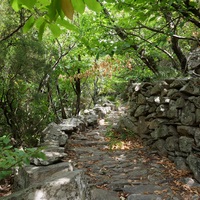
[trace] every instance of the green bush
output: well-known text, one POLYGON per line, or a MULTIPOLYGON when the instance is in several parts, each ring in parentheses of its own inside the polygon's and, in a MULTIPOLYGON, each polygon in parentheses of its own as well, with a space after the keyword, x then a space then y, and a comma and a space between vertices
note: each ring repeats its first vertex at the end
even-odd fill
POLYGON ((22 149, 14 148, 9 137, 10 136, 3 135, 5 136, 0 137, 0 180, 5 178, 7 176, 12 174, 13 170, 13 168, 18 167, 23 167, 21 166, 30 164, 30 159, 33 158, 38 158, 45 159, 45 157, 44 153, 41 152, 41 148, 28 148, 22 149))

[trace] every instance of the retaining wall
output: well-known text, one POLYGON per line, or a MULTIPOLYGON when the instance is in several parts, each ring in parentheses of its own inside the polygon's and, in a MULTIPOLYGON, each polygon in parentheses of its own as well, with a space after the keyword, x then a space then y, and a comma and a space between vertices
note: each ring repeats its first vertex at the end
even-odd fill
POLYGON ((193 78, 191 79, 171 79, 163 81, 151 83, 152 82, 137 83, 133 83, 128 87, 129 103, 130 109, 128 115, 124 121, 126 128, 130 129, 145 140, 152 148, 157 149, 160 154, 167 156, 176 163, 178 168, 183 169, 190 169, 193 173, 195 178, 200 182, 200 78, 193 78))

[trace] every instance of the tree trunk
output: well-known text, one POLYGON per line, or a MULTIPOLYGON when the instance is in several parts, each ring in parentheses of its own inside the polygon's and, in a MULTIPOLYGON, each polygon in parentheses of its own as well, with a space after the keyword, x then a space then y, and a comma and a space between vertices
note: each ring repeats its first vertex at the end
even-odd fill
MULTIPOLYGON (((76 109, 75 114, 78 115, 80 111, 81 97, 81 79, 77 76, 75 79, 75 85, 76 99, 76 109)), ((81 61, 81 57, 82 56, 78 55, 78 61, 82 62, 81 61)), ((79 69, 78 67, 77 74, 80 74, 80 70, 81 72, 80 68, 79 69)))
POLYGON ((56 86, 59 99, 60 103, 62 117, 63 119, 67 119, 67 118, 64 107, 62 97, 60 91, 60 89, 58 83, 58 79, 56 85, 56 86))

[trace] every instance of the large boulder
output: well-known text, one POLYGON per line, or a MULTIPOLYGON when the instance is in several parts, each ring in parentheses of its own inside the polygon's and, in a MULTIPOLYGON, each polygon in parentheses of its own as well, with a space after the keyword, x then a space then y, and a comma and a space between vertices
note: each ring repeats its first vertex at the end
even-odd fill
POLYGON ((65 132, 67 134, 72 134, 74 132, 80 131, 84 131, 86 129, 86 125, 85 121, 77 117, 71 117, 73 118, 64 119, 63 118, 62 123, 59 124, 60 130, 65 132))
POLYGON ((98 124, 98 116, 93 109, 88 109, 90 110, 84 110, 84 114, 83 112, 84 116, 84 120, 85 120, 87 125, 90 126, 94 126, 98 124))
POLYGON ((43 146, 64 146, 66 144, 68 137, 63 131, 61 127, 59 127, 61 126, 53 122, 49 124, 42 132, 42 137, 40 145, 43 146))
POLYGON ((25 166, 21 168, 17 169, 16 168, 16 172, 14 178, 13 191, 15 192, 26 188, 33 184, 39 183, 41 182, 48 177, 53 176, 51 175, 64 169, 65 169, 69 171, 73 171, 73 167, 72 167, 71 163, 65 162, 61 162, 63 163, 58 163, 53 165, 45 166, 33 166, 35 165, 25 166))
POLYGON ((27 188, 12 194, 12 195, 2 198, 5 200, 67 200, 65 199, 72 200, 88 200, 91 198, 90 197, 87 185, 82 171, 78 170, 74 171, 68 171, 68 169, 64 169, 60 171, 55 173, 50 176, 45 177, 45 179, 40 181, 40 182, 33 184, 32 184, 27 188))

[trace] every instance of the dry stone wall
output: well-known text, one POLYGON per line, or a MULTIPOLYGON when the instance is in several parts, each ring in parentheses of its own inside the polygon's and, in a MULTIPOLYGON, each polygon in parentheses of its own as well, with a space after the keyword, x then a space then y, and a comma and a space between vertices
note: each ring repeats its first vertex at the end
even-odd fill
POLYGON ((152 82, 136 83, 132 83, 128 88, 130 111, 119 127, 123 125, 123 129, 131 130, 145 140, 152 148, 157 149, 160 154, 167 156, 176 163, 178 168, 183 169, 190 169, 193 173, 195 178, 200 182, 200 78, 192 78, 190 79, 173 79, 151 83, 152 82))

